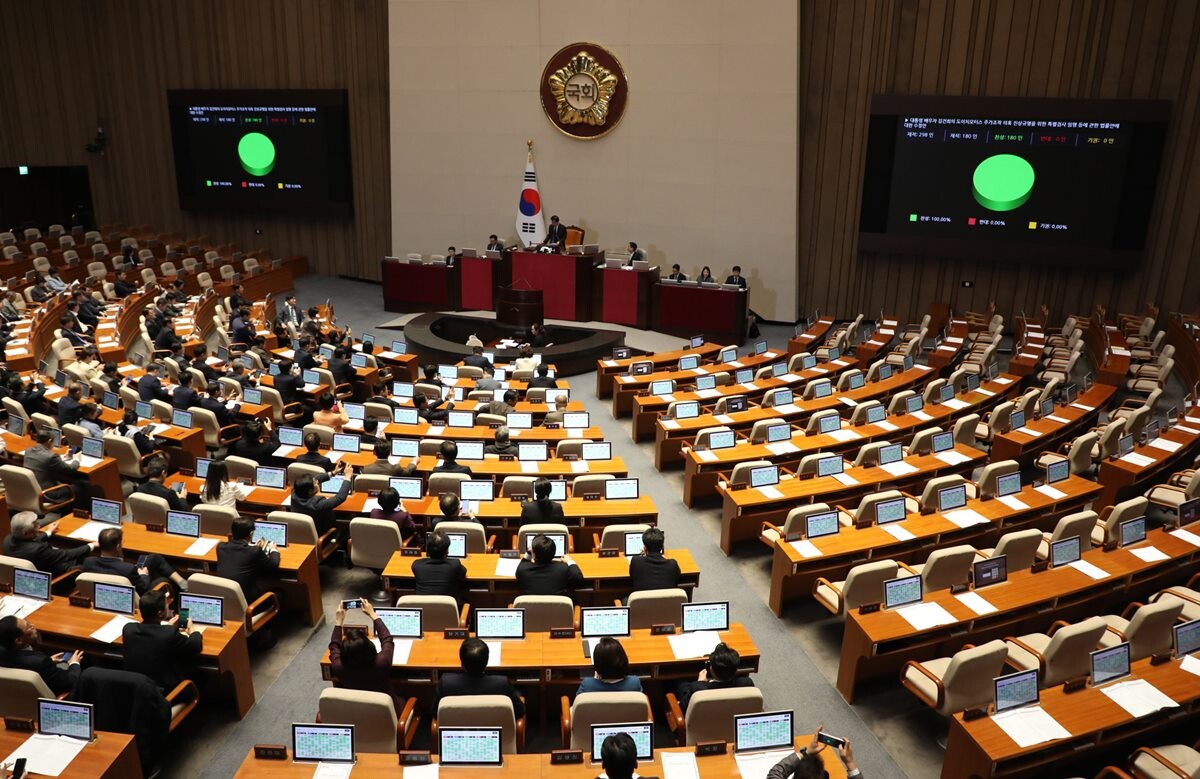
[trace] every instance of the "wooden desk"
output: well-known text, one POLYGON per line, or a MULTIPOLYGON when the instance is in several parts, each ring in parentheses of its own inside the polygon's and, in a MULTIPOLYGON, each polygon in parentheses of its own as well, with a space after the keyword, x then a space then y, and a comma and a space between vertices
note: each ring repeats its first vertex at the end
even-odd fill
POLYGON ((1036 372, 1042 358, 1046 343, 1046 335, 1040 320, 1030 319, 1019 315, 1016 319, 1016 328, 1014 334, 1014 350, 1009 362, 1008 373, 1023 377, 1029 376, 1036 372))
POLYGON ((521 288, 540 290, 544 293, 544 317, 552 319, 562 319, 587 322, 593 319, 592 298, 593 269, 602 254, 580 255, 549 254, 515 250, 511 255, 513 284, 521 288))
POLYGON ((1018 461, 1023 467, 1029 467, 1041 452, 1054 450, 1085 432, 1097 423, 1100 411, 1107 408, 1114 401, 1116 388, 1111 385, 1097 383, 1078 397, 1075 403, 1058 406, 1052 416, 1027 421, 1025 429, 1036 431, 1039 435, 1035 436, 1013 430, 993 437, 991 452, 992 462, 1010 459, 1018 461))
POLYGON ((998 610, 981 617, 945 590, 925 594, 924 602, 939 604, 956 620, 952 623, 917 632, 897 611, 884 610, 864 615, 852 610, 846 617, 837 681, 838 691, 851 703, 857 684, 866 679, 895 676, 906 659, 922 660, 952 655, 968 642, 978 645, 993 639, 1047 630, 1054 620, 1073 621, 1100 613, 1119 612, 1124 605, 1186 578, 1186 569, 1200 560, 1200 548, 1158 529, 1149 533, 1146 541, 1133 547, 1155 546, 1169 559, 1148 564, 1124 548, 1108 552, 1094 548, 1082 557, 1111 575, 1098 581, 1075 569, 1066 566, 1033 575, 1029 570, 1010 571, 1007 582, 977 591, 998 610))
MULTIPOLYGON (((612 558, 600 558, 596 552, 572 552, 571 559, 579 567, 586 584, 574 593, 574 600, 581 605, 612 606, 614 598, 626 596, 629 592, 629 558, 623 556, 612 558)), ((496 570, 499 554, 469 554, 463 561, 467 571, 467 583, 471 590, 468 600, 474 608, 491 606, 506 607, 521 593, 516 586, 515 577, 497 575, 496 570)), ((412 572, 413 562, 421 558, 403 556, 397 551, 392 556, 383 573, 385 586, 402 594, 412 591, 414 582, 412 572)), ((699 580, 700 570, 688 549, 666 549, 665 556, 678 561, 682 576, 679 587, 688 592, 689 600, 699 580)))
MULTIPOLYGON (((28 620, 37 628, 46 644, 66 650, 80 650, 90 655, 102 656, 110 660, 122 658, 120 638, 113 644, 100 643, 90 635, 109 622, 113 615, 103 612, 70 606, 66 598, 56 597, 28 616, 28 620)), ((214 670, 233 696, 238 718, 243 718, 254 704, 255 698, 244 624, 227 623, 222 627, 209 626, 204 630, 201 667, 206 670, 214 670)))
POLYGON ((653 382, 668 380, 675 381, 677 387, 694 385, 698 376, 726 372, 733 374, 740 370, 749 369, 754 372, 783 357, 781 353, 769 350, 760 355, 748 355, 728 363, 709 363, 692 370, 678 370, 676 366, 638 376, 628 375, 615 377, 613 391, 612 412, 615 419, 631 415, 633 408, 633 398, 640 393, 646 391, 653 382))
MULTIPOLYGON (((113 457, 103 457, 96 464, 89 466, 81 466, 76 470, 87 478, 83 480, 100 488, 103 498, 119 501, 124 499, 117 462, 113 457)), ((16 436, 4 430, 0 432, 0 440, 3 440, 6 453, 11 457, 23 458, 24 452, 34 445, 33 439, 23 436, 16 436)), ((65 458, 68 449, 64 446, 55 450, 65 458)))
POLYGON ((614 378, 627 373, 632 363, 648 361, 654 364, 656 370, 666 366, 676 364, 682 356, 693 354, 700 356, 701 360, 708 360, 715 357, 725 347, 715 343, 707 342, 694 349, 686 347, 678 350, 636 356, 619 360, 613 359, 597 360, 596 371, 596 396, 601 399, 612 397, 614 378))
MULTIPOLYGON (((549 754, 515 754, 504 756, 504 766, 484 769, 460 767, 441 767, 439 774, 448 777, 477 777, 484 774, 491 777, 522 779, 594 779, 601 771, 599 764, 567 765, 551 766, 549 754)), ((251 748, 234 779, 311 779, 314 769, 312 765, 283 761, 256 760, 251 748)), ((396 779, 399 775, 396 756, 388 754, 364 754, 358 754, 353 773, 354 779, 396 779)), ((726 754, 696 758, 701 779, 741 779, 731 745, 726 754)), ((821 754, 830 779, 845 779, 846 771, 840 760, 826 749, 821 754)), ((638 763, 638 774, 642 776, 665 776, 660 760, 638 763)), ((812 734, 795 736, 794 746, 797 751, 811 742, 812 734)), ((664 752, 694 752, 694 747, 673 747, 662 749, 655 747, 654 755, 664 752)))
MULTIPOLYGON (((280 547, 280 581, 283 586, 285 605, 302 613, 307 625, 315 625, 323 616, 321 597, 321 586, 315 546, 290 542, 287 547, 280 547)), ((156 553, 171 561, 181 561, 187 569, 214 572, 217 559, 215 547, 203 556, 187 555, 186 551, 194 539, 182 536, 148 531, 146 525, 136 522, 130 522, 120 525, 123 532, 123 548, 128 558, 135 559, 140 554, 156 553)), ((60 521, 58 536, 68 537, 87 521, 71 516, 65 516, 60 521)), ((227 540, 220 536, 205 535, 204 538, 227 540)))
POLYGON ((601 267, 594 269, 592 310, 597 314, 599 321, 645 329, 649 329, 651 322, 651 301, 654 287, 659 281, 660 269, 656 266, 646 270, 601 267))
MULTIPOLYGON (((388 437, 417 438, 434 438, 461 441, 463 440, 493 442, 495 438, 495 430, 487 425, 478 425, 468 428, 449 427, 443 424, 432 425, 422 419, 415 425, 388 424, 376 435, 384 435, 388 437)), ((515 442, 546 442, 552 445, 567 438, 583 438, 593 441, 604 441, 603 430, 594 425, 583 430, 560 428, 551 429, 541 426, 525 429, 510 428, 510 438, 515 442)))
MULTIPOLYGON (((94 740, 83 749, 59 776, 62 779, 139 779, 144 775, 133 735, 96 730, 94 740)), ((0 758, 9 755, 26 741, 30 734, 0 729, 0 758)), ((43 774, 30 774, 36 777, 43 774)))
POLYGON ((654 307, 653 330, 683 336, 703 333, 707 338, 740 344, 745 341, 747 328, 748 290, 738 289, 706 288, 690 282, 681 284, 667 280, 654 285, 654 307))
POLYGON ((778 498, 768 497, 759 489, 749 487, 734 491, 729 491, 723 483, 716 488, 723 501, 721 547, 729 555, 736 543, 758 539, 762 522, 768 521, 781 526, 788 510, 805 503, 824 502, 853 509, 864 495, 887 489, 900 489, 939 476, 970 471, 987 458, 984 453, 972 447, 957 444, 953 450, 967 459, 953 466, 934 454, 906 456, 903 461, 917 469, 898 478, 881 467, 848 467, 843 473, 855 482, 847 485, 832 476, 800 479, 785 475, 775 487, 782 495, 778 498))
POLYGON ((832 327, 834 321, 833 317, 826 316, 819 318, 802 333, 788 340, 787 354, 789 358, 795 354, 809 352, 823 341, 832 327))
MULTIPOLYGON (((942 373, 955 364, 962 357, 966 343, 966 339, 969 329, 965 320, 954 319, 950 323, 950 327, 947 337, 935 348, 929 354, 926 364, 942 373)), ((935 327, 931 320, 931 332, 940 331, 941 327, 935 327)))
POLYGON ((443 264, 417 264, 402 260, 384 259, 381 263, 384 305, 386 311, 395 312, 455 310, 460 307, 460 270, 458 265, 450 266, 443 264))
POLYGON ((1071 693, 1064 693, 1061 685, 1041 690, 1039 706, 1071 734, 1073 738, 1044 742, 1021 750, 990 716, 964 723, 961 712, 952 716, 942 773, 943 779, 982 779, 1020 775, 1065 776, 1069 774, 1068 764, 1099 759, 1103 753, 1118 752, 1123 756, 1139 746, 1157 742, 1155 733, 1165 724, 1165 717, 1176 728, 1200 716, 1200 678, 1182 669, 1178 658, 1158 666, 1151 666, 1148 658, 1132 663, 1133 676, 1149 683, 1179 704, 1180 708, 1163 711, 1141 718, 1135 718, 1099 690, 1090 686, 1071 693))
POLYGON ((895 340, 899 324, 898 320, 890 316, 883 316, 871 338, 858 344, 855 351, 859 369, 865 370, 881 355, 888 351, 895 340))
POLYGON ((1119 388, 1124 385, 1130 365, 1130 355, 1124 334, 1119 327, 1105 324, 1097 314, 1079 323, 1083 331, 1083 340, 1093 365, 1096 369, 1096 380, 1100 383, 1109 384, 1119 388))
POLYGON ((1185 417, 1178 425, 1162 433, 1159 440, 1135 446, 1133 454, 1151 458, 1153 462, 1143 466, 1122 458, 1105 460, 1100 466, 1098 480, 1103 488, 1095 507, 1098 512, 1102 508, 1141 494, 1156 482, 1165 481, 1165 476, 1172 472, 1188 467, 1200 445, 1200 409, 1190 409, 1194 415, 1185 417), (1164 441, 1180 445, 1174 453, 1161 447, 1164 441), (1181 431, 1180 426, 1188 429, 1181 431), (1194 433, 1186 430, 1199 431, 1194 433))
POLYGON ((1067 495, 1060 499, 1049 498, 1028 484, 1015 496, 1029 508, 1014 509, 997 500, 970 499, 965 507, 988 519, 989 523, 960 527, 939 513, 910 515, 897 524, 914 535, 913 539, 901 542, 877 524, 863 528, 843 527, 837 535, 813 539, 812 544, 823 553, 820 557, 804 558, 792 543, 780 538, 773 546, 772 573, 768 604, 776 616, 781 616, 785 605, 790 601, 810 598, 816 578, 822 577, 832 581, 843 580, 850 569, 859 564, 876 560, 891 559, 901 562, 924 562, 930 552, 940 547, 968 543, 978 546, 995 542, 1001 534, 1032 527, 1049 532, 1060 517, 1082 508, 1100 492, 1099 484, 1077 476, 1072 477, 1054 486, 1067 495))

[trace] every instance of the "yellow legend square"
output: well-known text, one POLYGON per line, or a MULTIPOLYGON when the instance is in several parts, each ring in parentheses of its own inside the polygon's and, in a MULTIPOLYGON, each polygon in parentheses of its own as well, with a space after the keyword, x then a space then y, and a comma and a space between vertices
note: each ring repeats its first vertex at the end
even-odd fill
POLYGON ((1036 229, 1037 225, 1036 221, 1030 221, 1028 224, 1028 229, 1032 230, 1036 229))
MULTIPOLYGON (((276 184, 278 189, 283 189, 284 187, 283 183, 281 182, 276 184)), ((1032 227, 1034 223, 1031 223, 1031 229, 1032 227)))

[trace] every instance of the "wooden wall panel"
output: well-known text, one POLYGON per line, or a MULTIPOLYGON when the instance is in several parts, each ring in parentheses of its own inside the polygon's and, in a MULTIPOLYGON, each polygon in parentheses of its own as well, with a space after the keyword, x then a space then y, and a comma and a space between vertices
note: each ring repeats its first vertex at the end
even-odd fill
POLYGON ((1200 209, 1200 3, 1183 0, 802 0, 800 25, 799 310, 818 308, 845 317, 886 309, 906 319, 918 318, 933 300, 949 301, 955 309, 981 309, 992 299, 1007 319, 1022 309, 1032 313, 1044 302, 1056 317, 1101 303, 1113 310, 1137 310, 1146 299, 1172 309, 1194 310, 1200 301, 1200 209), (947 258, 862 253, 857 251, 856 238, 865 148, 865 125, 872 95, 889 94, 1167 99, 1173 101, 1172 119, 1143 263, 1136 272, 1110 273, 947 258), (959 287, 963 279, 976 282, 972 290, 959 287))
POLYGON ((0 4, 0 28, 9 31, 0 59, 0 165, 85 164, 89 167, 97 221, 147 223, 221 241, 237 241, 245 248, 268 247, 278 255, 307 253, 315 271, 377 278, 379 260, 390 248, 389 142, 387 128, 387 12, 385 0, 42 0, 17 0, 0 4), (354 218, 320 219, 182 211, 178 208, 165 92, 170 88, 344 88, 349 92, 354 218), (85 153, 99 119, 110 138, 105 156, 85 153))

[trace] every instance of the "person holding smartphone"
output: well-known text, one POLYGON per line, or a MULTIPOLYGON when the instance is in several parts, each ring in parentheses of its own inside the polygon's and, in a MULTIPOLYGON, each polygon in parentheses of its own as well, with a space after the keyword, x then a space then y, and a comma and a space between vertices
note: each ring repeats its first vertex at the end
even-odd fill
POLYGON ((172 691, 192 670, 203 649, 203 634, 196 630, 190 619, 183 619, 182 613, 168 618, 167 599, 162 590, 153 590, 140 597, 139 610, 142 621, 127 623, 122 630, 124 670, 147 675, 164 692, 172 691))
POLYGON ((785 757, 768 771, 766 779, 822 779, 829 776, 820 753, 828 746, 833 748, 845 766, 848 779, 860 779, 862 774, 855 761, 851 747, 850 740, 823 733, 819 725, 808 746, 785 757))
POLYGON ((335 612, 335 624, 329 645, 329 654, 332 673, 336 686, 343 688, 388 693, 392 698, 398 714, 403 709, 404 699, 393 691, 390 677, 392 665, 394 642, 385 624, 377 615, 370 602, 364 599, 354 599, 341 602, 335 612), (359 609, 371 621, 377 646, 372 640, 364 626, 344 626, 347 610, 359 609))

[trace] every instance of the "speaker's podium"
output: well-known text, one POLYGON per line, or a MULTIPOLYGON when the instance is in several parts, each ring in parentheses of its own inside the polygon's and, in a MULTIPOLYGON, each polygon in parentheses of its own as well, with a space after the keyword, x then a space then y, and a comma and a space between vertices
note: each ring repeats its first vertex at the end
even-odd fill
POLYGON ((599 321, 645 329, 651 327, 653 294, 654 286, 659 282, 660 270, 656 267, 640 264, 635 267, 603 267, 596 269, 595 297, 593 311, 599 321))
POLYGON ((579 321, 593 320, 592 299, 593 268, 597 261, 597 254, 552 254, 514 250, 512 254, 512 279, 514 287, 541 290, 544 294, 544 313, 547 318, 579 321))
POLYGON ((384 257, 381 270, 385 311, 402 312, 455 310, 460 307, 460 270, 458 265, 449 266, 445 263, 425 263, 418 260, 404 260, 393 257, 384 257))
POLYGON ((496 298, 496 319, 499 324, 517 327, 526 328, 533 324, 541 324, 544 318, 543 291, 539 289, 522 288, 516 285, 498 287, 496 298))
POLYGON ((509 251, 497 252, 479 252, 479 256, 466 256, 470 250, 466 250, 458 262, 461 267, 461 308, 465 310, 494 310, 496 303, 493 295, 497 288, 509 285, 511 281, 511 255, 509 251))

